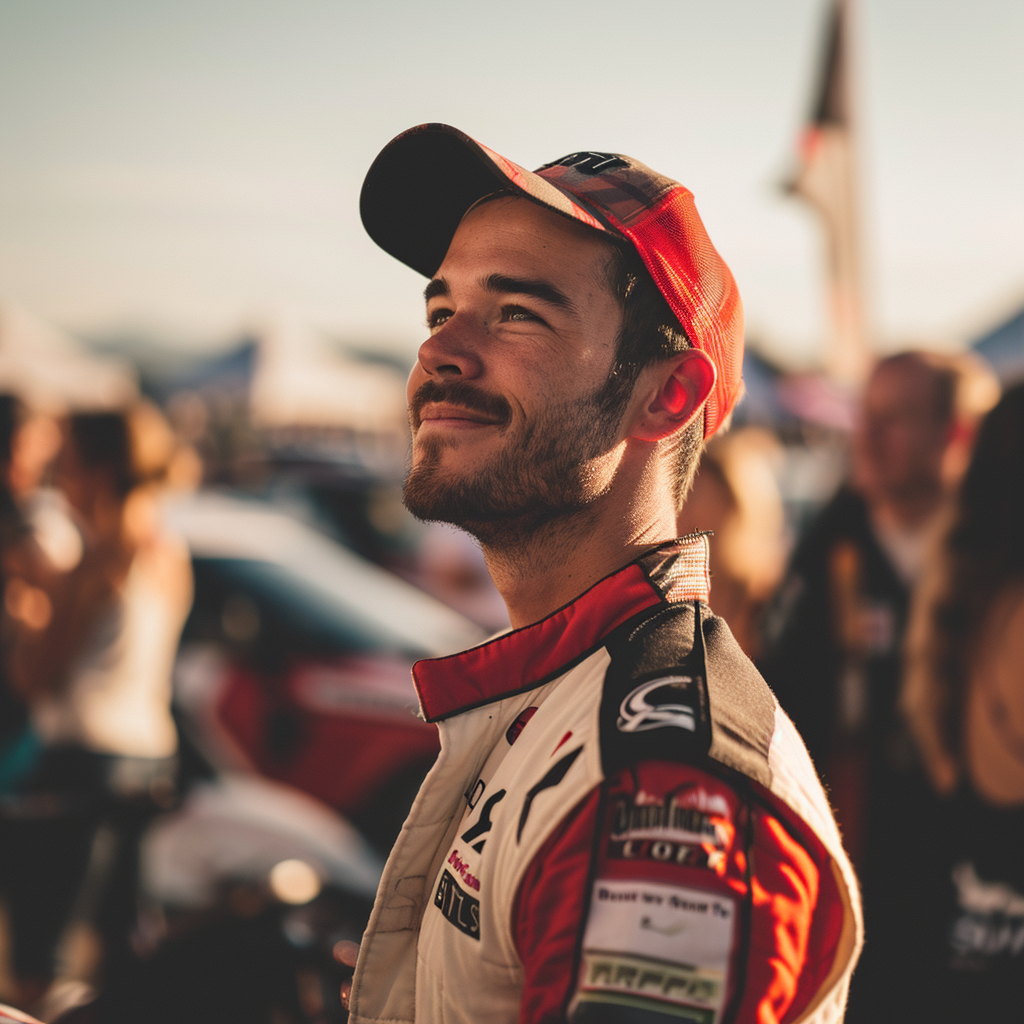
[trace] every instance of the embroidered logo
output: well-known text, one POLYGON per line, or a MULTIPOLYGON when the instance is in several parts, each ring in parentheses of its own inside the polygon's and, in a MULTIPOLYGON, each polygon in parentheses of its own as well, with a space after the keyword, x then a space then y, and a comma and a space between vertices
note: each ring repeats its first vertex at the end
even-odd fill
POLYGON ((440 910, 444 917, 460 931, 477 941, 480 937, 480 907, 479 900, 465 892, 456 882, 451 873, 445 869, 442 873, 434 899, 434 903, 440 910))
POLYGON ((628 163, 615 154, 602 153, 590 151, 584 151, 571 154, 545 165, 540 170, 556 166, 564 166, 571 167, 585 174, 592 175, 613 169, 628 167, 628 163))
POLYGON ((642 732, 667 727, 681 728, 691 732, 696 732, 696 713, 693 703, 697 699, 696 679, 689 676, 668 676, 646 682, 632 690, 621 702, 616 725, 619 731, 626 733, 642 732))

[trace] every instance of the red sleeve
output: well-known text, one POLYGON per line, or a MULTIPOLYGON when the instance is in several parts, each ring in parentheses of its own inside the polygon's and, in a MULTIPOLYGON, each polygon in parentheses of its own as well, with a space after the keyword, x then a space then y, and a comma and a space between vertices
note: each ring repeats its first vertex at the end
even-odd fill
POLYGON ((626 771, 591 793, 565 817, 529 865, 517 896, 512 929, 525 973, 520 1018, 524 1024, 629 1020, 631 1007, 639 1018, 678 1021, 682 1015, 711 1024, 738 1002, 737 1024, 783 1024, 799 1015, 830 970, 841 910, 824 852, 811 836, 795 834, 767 804, 742 797, 725 781, 688 765, 650 761, 626 771))

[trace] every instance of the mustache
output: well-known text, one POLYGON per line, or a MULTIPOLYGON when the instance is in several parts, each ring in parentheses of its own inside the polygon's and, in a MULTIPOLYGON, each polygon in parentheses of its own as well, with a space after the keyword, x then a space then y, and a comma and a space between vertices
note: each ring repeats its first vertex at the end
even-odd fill
POLYGON ((512 411, 509 402, 501 396, 487 392, 465 381, 458 380, 444 381, 428 380, 419 387, 411 399, 409 409, 411 422, 414 428, 418 428, 421 422, 420 415, 423 406, 431 402, 447 403, 458 406, 496 420, 503 426, 510 420, 512 411))

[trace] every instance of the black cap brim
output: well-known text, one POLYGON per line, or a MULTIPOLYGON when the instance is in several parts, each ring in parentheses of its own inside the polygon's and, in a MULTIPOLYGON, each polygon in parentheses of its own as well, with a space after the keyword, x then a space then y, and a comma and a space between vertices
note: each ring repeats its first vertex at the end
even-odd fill
POLYGON ((387 252, 425 276, 432 277, 442 262, 459 223, 469 208, 481 198, 511 184, 481 147, 462 132, 444 124, 425 124, 402 134, 382 150, 368 171, 361 193, 360 210, 362 221, 370 237, 387 252))

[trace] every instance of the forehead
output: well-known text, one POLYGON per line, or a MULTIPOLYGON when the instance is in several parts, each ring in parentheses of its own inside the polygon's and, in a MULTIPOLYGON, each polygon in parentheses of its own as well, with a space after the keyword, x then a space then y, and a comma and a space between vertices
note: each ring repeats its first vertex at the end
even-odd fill
POLYGON ((936 374, 927 366, 920 362, 909 360, 900 360, 879 365, 869 379, 865 397, 868 404, 879 404, 917 402, 931 402, 936 398, 937 386, 936 374))
POLYGON ((598 232, 526 199, 510 196, 483 202, 475 206, 462 218, 437 276, 446 276, 453 270, 486 273, 502 269, 501 264, 513 264, 520 272, 528 267, 535 274, 558 278, 567 283, 574 280, 592 287, 596 280, 610 290, 604 273, 612 256, 612 247, 598 232))

